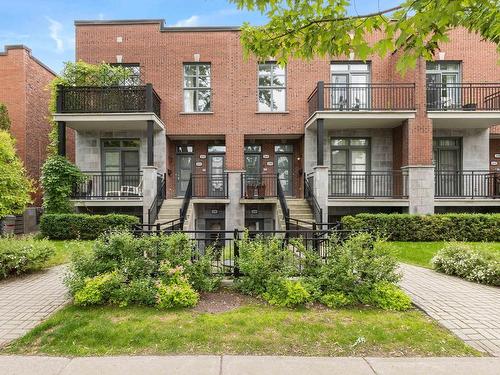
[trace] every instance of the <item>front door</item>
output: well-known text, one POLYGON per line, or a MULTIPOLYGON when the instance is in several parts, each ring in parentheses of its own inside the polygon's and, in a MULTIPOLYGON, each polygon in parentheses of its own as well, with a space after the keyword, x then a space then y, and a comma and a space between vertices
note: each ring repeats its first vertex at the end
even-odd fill
POLYGON ((250 190, 246 187, 254 187, 258 186, 262 183, 261 172, 261 152, 260 154, 261 146, 245 146, 245 180, 243 183, 245 184, 244 188, 246 193, 245 196, 248 196, 253 190, 253 196, 257 195, 257 189, 250 190))
POLYGON ((293 196, 293 145, 275 145, 275 151, 276 155, 275 158, 276 172, 280 181, 283 191, 286 196, 293 196))
POLYGON ((460 161, 461 151, 461 140, 458 138, 435 138, 433 141, 433 155, 436 173, 436 196, 442 196, 451 197, 460 195, 461 183, 461 165, 460 161))
POLYGON ((94 182, 93 190, 95 195, 110 196, 119 196, 123 192, 127 193, 140 190, 140 177, 139 173, 140 169, 139 144, 139 140, 102 140, 102 169, 104 173, 102 175, 102 181, 99 183, 94 182), (99 188, 101 194, 96 194, 99 188))
POLYGON ((226 191, 224 175, 225 155, 209 155, 208 166, 209 164, 208 187, 208 195, 211 197, 225 197, 225 189, 226 191))
POLYGON ((348 196, 365 195, 368 187, 366 174, 369 169, 369 140, 366 138, 332 138, 331 143, 331 173, 330 190, 333 195, 342 196, 348 196))
POLYGON ((177 196, 184 196, 190 180, 192 171, 192 167, 193 155, 189 154, 177 154, 177 168, 176 188, 177 196))

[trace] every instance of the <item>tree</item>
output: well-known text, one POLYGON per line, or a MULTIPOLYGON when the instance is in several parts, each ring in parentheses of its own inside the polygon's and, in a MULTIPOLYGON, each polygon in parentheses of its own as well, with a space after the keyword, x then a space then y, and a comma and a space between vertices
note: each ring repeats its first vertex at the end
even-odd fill
POLYGON ((250 26, 247 22, 242 29, 242 41, 246 52, 267 60, 271 55, 283 64, 291 57, 310 59, 315 56, 337 56, 348 55, 352 52, 360 59, 365 60, 370 54, 378 54, 382 56, 395 51, 403 51, 398 61, 398 69, 403 70, 415 66, 417 59, 421 57, 430 60, 439 48, 439 44, 448 40, 447 34, 452 29, 460 26, 480 34, 485 40, 495 43, 500 53, 500 8, 498 0, 402 0, 400 5, 371 13, 349 15, 348 11, 349 5, 355 5, 355 0, 230 0, 241 9, 258 10, 269 18, 269 22, 262 26, 250 26), (375 32, 380 33, 380 38, 375 42, 369 44, 367 36, 375 32))
POLYGON ((8 215, 22 214, 27 205, 32 202, 30 195, 33 191, 32 181, 27 178, 25 168, 16 153, 15 145, 15 141, 9 133, 4 130, 0 130, 0 218, 4 217, 8 215))
POLYGON ((0 130, 9 131, 10 131, 10 127, 11 123, 9 116, 7 107, 4 103, 0 103, 0 130))

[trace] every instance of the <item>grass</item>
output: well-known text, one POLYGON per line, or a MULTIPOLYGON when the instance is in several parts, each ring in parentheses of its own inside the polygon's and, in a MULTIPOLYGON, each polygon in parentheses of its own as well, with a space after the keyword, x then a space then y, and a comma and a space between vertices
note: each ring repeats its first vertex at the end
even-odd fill
POLYGON ((72 252, 78 247, 82 247, 89 250, 92 246, 94 241, 73 241, 53 240, 49 241, 54 245, 55 249, 55 254, 44 264, 44 268, 48 268, 67 263, 70 261, 72 252))
POLYGON ((340 356, 479 356, 480 354, 418 311, 392 312, 370 309, 345 309, 333 310, 316 308, 291 310, 255 303, 251 303, 233 310, 215 314, 187 310, 165 311, 144 307, 103 307, 85 308, 70 306, 60 311, 26 335, 4 349, 3 353, 65 355, 73 356, 135 354, 244 354, 267 355, 340 356))
MULTIPOLYGON (((430 262, 433 256, 441 249, 445 246, 445 242, 385 242, 380 244, 377 246, 382 246, 388 249, 392 255, 396 257, 399 261, 427 268, 431 268, 430 262)), ((474 248, 491 253, 500 258, 500 242, 466 242, 474 248)))

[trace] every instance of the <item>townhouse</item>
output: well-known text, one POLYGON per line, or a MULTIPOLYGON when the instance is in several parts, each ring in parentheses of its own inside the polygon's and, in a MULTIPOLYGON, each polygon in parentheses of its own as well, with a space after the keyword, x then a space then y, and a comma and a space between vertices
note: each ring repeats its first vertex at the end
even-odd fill
POLYGON ((318 58, 311 61, 293 60, 281 67, 271 57, 266 62, 244 57, 237 27, 165 27, 163 20, 131 20, 127 21, 76 21, 76 59, 92 63, 106 62, 130 68, 131 78, 118 87, 61 87, 56 118, 59 127, 61 155, 67 153, 65 142, 67 128, 75 130, 76 162, 89 179, 75 188, 73 199, 80 212, 128 212, 142 216, 145 223, 175 222, 187 229, 230 230, 243 227, 260 230, 284 229, 292 224, 305 227, 334 221, 343 215, 361 212, 395 212, 426 213, 455 211, 496 212, 499 207, 500 176, 494 164, 500 161, 500 145, 489 128, 500 123, 500 69, 496 47, 461 29, 455 30, 432 62, 419 61, 416 68, 401 75, 396 71, 397 52, 383 58, 372 56, 368 61, 358 61, 354 55, 343 58, 318 58))
MULTIPOLYGON (((42 195, 38 183, 42 166, 46 158, 49 141, 50 123, 49 103, 50 95, 49 85, 56 75, 49 67, 33 56, 30 49, 23 45, 8 45, 4 47, 4 52, 0 52, 0 102, 7 106, 11 123, 11 134, 16 140, 17 153, 24 164, 30 178, 34 180, 38 189, 34 197, 34 204, 40 207, 42 195)), ((73 155, 73 141, 69 138, 68 145, 68 156, 73 155)))

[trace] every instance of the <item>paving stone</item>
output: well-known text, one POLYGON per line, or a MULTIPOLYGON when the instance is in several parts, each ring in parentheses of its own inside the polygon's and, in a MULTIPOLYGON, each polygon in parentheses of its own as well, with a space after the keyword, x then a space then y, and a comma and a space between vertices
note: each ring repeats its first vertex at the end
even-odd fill
POLYGON ((59 266, 47 270, 25 276, 13 278, 0 282, 0 346, 6 345, 9 342, 22 336, 45 319, 52 313, 66 304, 69 299, 67 288, 63 285, 63 280, 66 270, 66 266, 59 266))
POLYGON ((500 326, 500 289, 467 281, 459 278, 446 275, 428 269, 404 264, 400 265, 403 276, 400 285, 412 298, 414 303, 425 312, 445 327, 449 329, 459 337, 479 350, 486 352, 494 356, 500 356, 500 326))

